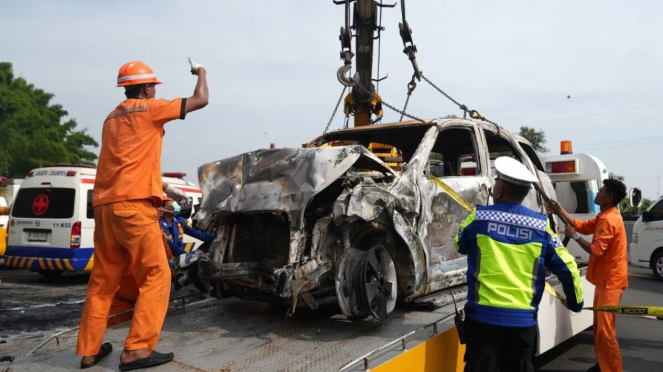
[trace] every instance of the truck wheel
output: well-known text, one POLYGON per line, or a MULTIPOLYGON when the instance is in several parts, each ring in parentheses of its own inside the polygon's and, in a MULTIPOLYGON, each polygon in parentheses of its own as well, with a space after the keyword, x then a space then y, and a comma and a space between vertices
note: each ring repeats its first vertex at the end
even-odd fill
POLYGON ((652 261, 652 266, 653 272, 657 279, 661 281, 663 281, 663 250, 661 250, 655 255, 652 261))
POLYGON ((59 270, 39 270, 38 272, 43 278, 48 279, 55 279, 61 276, 64 272, 65 271, 59 270))

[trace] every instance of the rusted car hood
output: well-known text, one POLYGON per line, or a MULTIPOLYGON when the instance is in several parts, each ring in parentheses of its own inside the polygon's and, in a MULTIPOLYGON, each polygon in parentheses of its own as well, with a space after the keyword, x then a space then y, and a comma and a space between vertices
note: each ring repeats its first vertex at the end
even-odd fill
POLYGON ((202 229, 211 228, 216 217, 233 213, 248 213, 282 211, 288 214, 294 227, 302 227, 304 208, 313 197, 353 167, 393 174, 392 170, 362 145, 319 148, 288 148, 257 150, 203 165, 198 168, 199 184, 203 194, 203 202, 199 211, 196 215, 196 219, 202 229))

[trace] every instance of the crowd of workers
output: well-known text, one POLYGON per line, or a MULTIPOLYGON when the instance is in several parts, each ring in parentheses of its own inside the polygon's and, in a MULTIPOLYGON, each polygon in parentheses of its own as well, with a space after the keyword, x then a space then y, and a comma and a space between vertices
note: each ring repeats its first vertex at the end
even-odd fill
MULTIPOLYGON (((116 85, 124 87, 126 99, 104 120, 96 181, 93 195, 95 263, 90 278, 77 346, 77 355, 82 357, 81 368, 92 367, 113 351, 110 343, 102 343, 106 327, 114 322, 131 319, 130 327, 120 359, 120 370, 131 370, 165 364, 173 359, 173 353, 158 353, 155 348, 167 311, 172 278, 167 259, 184 254, 182 236, 188 234, 204 241, 215 239, 214 233, 194 230, 178 215, 181 203, 188 203, 186 195, 177 189, 162 182, 160 162, 164 125, 173 120, 184 120, 188 113, 205 107, 209 102, 205 67, 190 60, 192 73, 199 77, 192 97, 169 100, 155 99, 157 79, 150 67, 138 61, 127 63, 120 68, 116 85), (119 313, 132 307, 133 313, 109 322, 109 313, 119 313)), ((463 326, 467 342, 465 371, 533 371, 532 357, 536 336, 538 306, 544 290, 546 267, 560 278, 567 300, 564 305, 578 313, 584 304, 580 275, 574 260, 551 229, 548 217, 520 205, 537 179, 522 163, 510 158, 498 158, 495 162, 497 178, 492 190, 494 205, 478 206, 463 223, 455 240, 457 251, 468 256, 468 298, 463 326)), ((613 306, 618 304, 627 285, 626 232, 616 205, 626 196, 626 188, 620 181, 605 180, 595 200, 602 213, 588 221, 579 221, 558 207, 573 226, 567 226, 563 234, 576 240, 590 256, 587 278, 596 288, 593 306, 613 306), (591 242, 584 240, 577 232, 595 236, 591 242)), ((594 329, 597 364, 588 371, 622 371, 621 358, 616 336, 615 314, 594 312, 594 329)))

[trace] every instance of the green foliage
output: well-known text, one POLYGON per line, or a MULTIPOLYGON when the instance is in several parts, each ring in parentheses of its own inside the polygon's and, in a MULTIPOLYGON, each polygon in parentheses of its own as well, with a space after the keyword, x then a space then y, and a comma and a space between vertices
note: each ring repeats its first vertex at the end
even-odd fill
MULTIPOLYGON (((635 216, 640 214, 649 208, 653 202, 653 200, 646 198, 642 198, 639 208, 634 208, 630 205, 630 201, 628 197, 620 201, 619 207, 620 211, 624 214, 631 214, 635 216)), ((625 182, 625 177, 620 175, 615 174, 611 172, 609 174, 609 178, 619 180, 617 181, 625 182)))
POLYGON ((0 175, 13 178, 23 178, 30 170, 47 164, 58 163, 78 163, 94 165, 97 155, 87 147, 98 147, 98 143, 85 130, 76 130, 77 124, 75 119, 62 120, 68 116, 68 112, 59 104, 49 104, 54 95, 37 88, 22 78, 15 78, 11 63, 0 61, 0 175))
POLYGON ((543 129, 537 130, 523 125, 520 129, 519 135, 523 137, 528 140, 531 144, 533 149, 537 152, 542 154, 546 153, 550 150, 544 146, 547 142, 543 129))
POLYGON ((615 179, 621 182, 625 182, 625 177, 620 175, 617 175, 611 172, 609 174, 609 178, 611 179, 615 179))

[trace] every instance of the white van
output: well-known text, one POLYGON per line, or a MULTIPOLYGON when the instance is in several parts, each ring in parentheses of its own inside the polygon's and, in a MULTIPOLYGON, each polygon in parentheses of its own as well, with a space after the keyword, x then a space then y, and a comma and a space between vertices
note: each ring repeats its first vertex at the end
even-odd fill
POLYGON ((654 274, 659 280, 663 281, 663 198, 661 198, 650 206, 650 208, 641 215, 633 227, 632 242, 630 245, 630 261, 631 265, 652 269, 654 274))
MULTIPOLYGON (((9 219, 7 248, 5 266, 29 269, 37 272, 46 277, 55 277, 66 271, 91 271, 93 264, 93 233, 95 224, 93 219, 92 194, 97 170, 93 166, 70 164, 57 164, 32 170, 24 180, 13 204, 9 219)), ((191 206, 199 204, 203 194, 196 185, 183 179, 184 173, 164 173, 162 180, 184 191, 189 197, 191 206)), ((188 251, 203 243, 185 235, 188 251)), ((190 220, 191 209, 187 207, 182 216, 190 220)))

